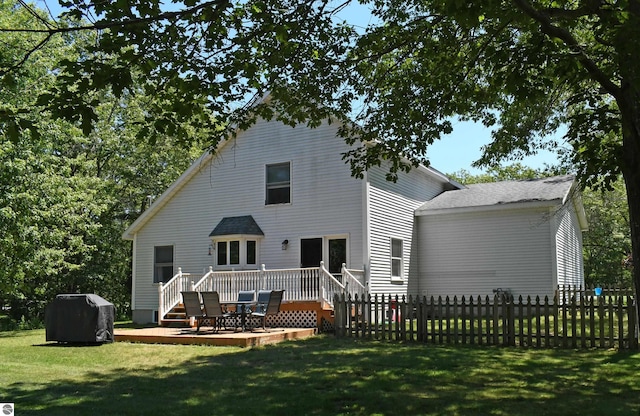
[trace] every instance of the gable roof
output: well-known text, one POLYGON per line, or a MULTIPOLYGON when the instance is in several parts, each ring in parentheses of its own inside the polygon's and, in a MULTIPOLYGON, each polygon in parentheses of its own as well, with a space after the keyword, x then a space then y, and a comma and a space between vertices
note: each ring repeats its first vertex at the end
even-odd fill
POLYGON ((447 191, 425 203, 416 210, 416 215, 430 215, 457 210, 468 210, 495 209, 501 207, 511 207, 515 204, 528 204, 561 205, 571 198, 576 200, 576 209, 582 225, 586 226, 586 217, 582 218, 584 211, 579 196, 576 198, 573 194, 576 187, 575 177, 571 175, 565 175, 538 179, 496 182, 467 185, 466 189, 447 191))
POLYGON ((217 236, 238 235, 245 235, 264 236, 263 232, 251 215, 250 216, 228 217, 223 218, 209 235, 211 237, 217 236))
MULTIPOLYGON (((138 217, 122 234, 122 238, 126 240, 133 240, 135 236, 144 226, 151 219, 188 183, 203 168, 209 165, 212 159, 229 143, 234 143, 231 137, 220 142, 214 150, 207 151, 198 159, 174 182, 144 211, 138 217)), ((417 169, 426 174, 434 177, 441 181, 447 182, 451 187, 460 188, 462 186, 431 167, 427 167, 420 165, 417 169)))

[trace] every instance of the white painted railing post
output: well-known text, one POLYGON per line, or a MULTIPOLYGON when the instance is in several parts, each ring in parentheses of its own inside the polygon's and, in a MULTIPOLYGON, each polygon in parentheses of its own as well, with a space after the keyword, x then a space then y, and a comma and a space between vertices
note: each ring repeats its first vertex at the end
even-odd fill
POLYGON ((317 294, 320 298, 319 301, 321 302, 326 299, 327 299, 327 295, 328 295, 325 282, 326 280, 324 272, 325 268, 324 265, 324 261, 321 261, 320 264, 319 276, 320 280, 319 285, 320 283, 320 288, 321 292, 317 294))
POLYGON ((346 263, 342 263, 341 271, 342 281, 341 283, 345 286, 345 292, 348 293, 349 293, 349 285, 350 281, 349 281, 347 273, 348 273, 346 267, 346 263))
POLYGON ((161 323, 160 322, 164 316, 164 302, 163 285, 162 281, 157 283, 158 291, 158 297, 159 301, 158 310, 158 323, 161 323))
POLYGON ((265 264, 261 264, 260 275, 261 275, 262 285, 261 289, 265 289, 266 291, 266 277, 267 275, 266 270, 266 266, 265 264))

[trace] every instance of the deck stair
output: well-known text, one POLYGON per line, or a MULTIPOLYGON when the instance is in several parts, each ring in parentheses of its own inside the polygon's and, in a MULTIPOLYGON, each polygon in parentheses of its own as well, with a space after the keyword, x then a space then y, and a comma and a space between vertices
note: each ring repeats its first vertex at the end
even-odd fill
POLYGON ((169 312, 160 321, 160 326, 167 327, 190 327, 190 320, 187 316, 184 306, 181 302, 169 312))

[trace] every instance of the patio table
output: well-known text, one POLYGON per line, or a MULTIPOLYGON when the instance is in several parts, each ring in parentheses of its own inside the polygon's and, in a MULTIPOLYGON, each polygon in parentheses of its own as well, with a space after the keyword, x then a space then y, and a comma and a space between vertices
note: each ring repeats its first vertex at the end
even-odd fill
POLYGON ((224 306, 235 305, 237 309, 239 307, 240 311, 236 310, 235 313, 240 315, 241 320, 241 324, 240 326, 243 332, 246 330, 246 320, 248 313, 249 307, 257 302, 252 300, 250 301, 231 301, 223 303, 224 306))

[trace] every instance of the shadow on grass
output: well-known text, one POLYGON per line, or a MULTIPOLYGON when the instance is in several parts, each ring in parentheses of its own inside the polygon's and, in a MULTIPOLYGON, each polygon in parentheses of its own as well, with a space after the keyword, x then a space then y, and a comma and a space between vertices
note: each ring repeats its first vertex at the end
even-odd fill
MULTIPOLYGON (((597 351, 535 350, 464 347, 447 347, 344 340, 327 337, 316 337, 311 339, 252 349, 229 349, 227 354, 208 355, 207 350, 176 366, 161 366, 148 369, 126 368, 126 357, 122 357, 122 369, 107 372, 89 371, 82 380, 61 377, 59 383, 25 387, 21 384, 1 387, 2 396, 16 403, 16 414, 77 415, 339 415, 508 415, 637 415, 640 408, 639 392, 635 377, 640 355, 597 351)), ((166 352, 179 353, 181 348, 172 348, 166 352)))

